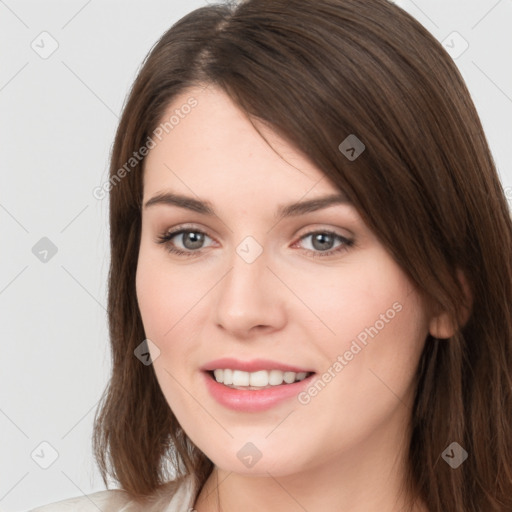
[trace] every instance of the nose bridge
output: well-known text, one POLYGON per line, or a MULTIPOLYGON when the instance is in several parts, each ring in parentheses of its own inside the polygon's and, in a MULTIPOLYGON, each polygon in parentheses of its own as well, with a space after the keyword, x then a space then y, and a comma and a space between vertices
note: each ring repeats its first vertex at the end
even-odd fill
POLYGON ((236 248, 230 260, 230 269, 220 286, 217 299, 216 312, 216 320, 217 324, 240 335, 255 326, 265 326, 278 327, 284 322, 284 313, 280 297, 279 286, 274 285, 270 282, 274 277, 267 267, 269 263, 269 254, 255 238, 248 236, 242 240, 236 248))
POLYGON ((261 294, 261 288, 264 287, 267 277, 265 274, 269 272, 267 268, 268 260, 268 256, 264 251, 262 246, 252 237, 246 237, 235 249, 230 261, 230 271, 226 277, 223 289, 223 294, 237 299, 240 306, 246 303, 247 299, 251 302, 259 302, 259 298, 261 294))

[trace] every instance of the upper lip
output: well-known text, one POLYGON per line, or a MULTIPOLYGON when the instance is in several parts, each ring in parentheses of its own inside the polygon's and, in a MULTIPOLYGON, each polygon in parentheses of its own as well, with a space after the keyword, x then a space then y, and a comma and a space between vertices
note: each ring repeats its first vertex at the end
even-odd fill
POLYGON ((221 358, 209 362, 202 366, 200 370, 207 371, 212 371, 216 369, 228 369, 239 370, 247 372, 253 372, 263 370, 278 370, 298 373, 303 372, 309 373, 311 370, 275 361, 264 359, 255 359, 248 361, 243 361, 232 358, 221 358))

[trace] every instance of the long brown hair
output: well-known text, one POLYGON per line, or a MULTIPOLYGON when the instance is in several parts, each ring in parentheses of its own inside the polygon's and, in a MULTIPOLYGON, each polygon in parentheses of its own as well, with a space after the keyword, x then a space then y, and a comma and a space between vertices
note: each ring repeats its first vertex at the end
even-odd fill
POLYGON ((143 160, 125 164, 153 135, 172 99, 192 85, 214 84, 223 89, 244 113, 265 122, 308 157, 337 186, 342 189, 403 270, 431 302, 449 313, 459 329, 449 340, 427 338, 416 376, 417 388, 412 415, 412 435, 408 448, 407 492, 423 500, 431 512, 512 511, 512 225, 506 200, 479 118, 460 73, 439 42, 411 16, 387 0, 250 0, 234 5, 214 5, 195 10, 178 21, 160 39, 145 60, 126 102, 112 151, 110 174, 110 263, 108 309, 113 364, 112 375, 95 419, 94 450, 105 483, 109 474, 135 499, 154 495, 167 481, 192 473, 201 486, 212 471, 213 463, 189 441, 163 396, 151 365, 145 367, 133 354, 145 337, 135 292, 135 276, 140 242, 143 160), (364 143, 365 151, 352 162, 337 147, 351 133, 364 143), (455 441, 469 454, 456 470, 444 461, 441 454, 455 441), (462 321, 470 293, 472 300, 469 317, 462 321), (467 287, 457 277, 463 274, 467 287))

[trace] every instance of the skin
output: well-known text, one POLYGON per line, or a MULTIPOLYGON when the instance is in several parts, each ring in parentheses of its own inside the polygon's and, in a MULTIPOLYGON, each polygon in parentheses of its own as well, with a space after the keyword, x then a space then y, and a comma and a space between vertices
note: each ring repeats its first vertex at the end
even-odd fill
MULTIPOLYGON (((279 205, 326 196, 340 191, 301 153, 261 123, 257 125, 284 160, 270 148, 224 92, 212 86, 187 90, 173 101, 166 118, 192 96, 199 102, 149 153, 145 163, 143 204, 159 193, 170 191, 211 202, 217 216, 209 216, 172 205, 154 205, 143 209, 140 251, 136 279, 137 296, 146 335, 161 352, 152 349, 154 370, 166 400, 191 440, 214 462, 216 468, 200 493, 194 507, 197 512, 339 510, 348 512, 404 510, 399 491, 404 473, 404 460, 414 387, 413 378, 428 332, 439 337, 449 336, 450 326, 443 314, 431 314, 410 281, 352 206, 346 203, 277 221, 274 215, 279 205), (264 358, 313 369, 321 376, 349 348, 354 339, 397 302, 402 308, 305 406, 293 397, 264 412, 237 412, 223 407, 208 394, 199 368, 210 360, 227 356, 245 360, 264 358), (157 237, 183 224, 194 233, 199 230, 207 234, 197 250, 179 234, 168 245, 200 254, 189 257, 170 253, 165 245, 156 243, 157 237), (248 264, 235 250, 246 236, 252 236, 264 250, 254 262, 248 264), (253 443, 263 455, 251 469, 244 466, 236 454, 247 442, 253 443), (355 242, 349 247, 334 236, 328 247, 317 245, 309 234, 328 229, 355 242), (342 250, 327 257, 321 252, 342 246, 342 250)), ((418 504, 414 511, 427 511, 418 504)))

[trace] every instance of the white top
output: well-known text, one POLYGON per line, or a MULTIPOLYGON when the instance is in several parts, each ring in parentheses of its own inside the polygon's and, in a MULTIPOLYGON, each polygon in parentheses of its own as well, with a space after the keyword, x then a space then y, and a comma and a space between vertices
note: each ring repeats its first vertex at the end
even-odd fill
POLYGON ((142 511, 147 512, 192 512, 197 492, 192 476, 188 476, 179 482, 169 482, 158 494, 156 499, 149 504, 142 507, 131 499, 124 490, 106 490, 49 504, 31 510, 28 512, 98 512, 99 509, 103 512, 138 512, 142 511))

